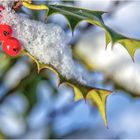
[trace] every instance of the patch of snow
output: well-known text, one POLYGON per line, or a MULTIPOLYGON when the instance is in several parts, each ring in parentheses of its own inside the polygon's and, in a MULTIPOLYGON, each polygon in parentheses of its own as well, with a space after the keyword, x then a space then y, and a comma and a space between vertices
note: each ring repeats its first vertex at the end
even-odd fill
POLYGON ((2 18, 0 22, 2 24, 7 24, 11 26, 13 30, 13 36, 17 38, 21 43, 24 49, 26 50, 32 55, 40 62, 46 64, 50 64, 56 68, 60 73, 68 79, 72 78, 77 80, 82 83, 86 84, 86 80, 84 80, 84 74, 79 72, 72 57, 72 52, 70 46, 68 46, 69 39, 66 35, 62 28, 57 25, 53 24, 47 24, 38 21, 32 20, 24 16, 18 14, 6 7, 4 11, 2 11, 2 18))

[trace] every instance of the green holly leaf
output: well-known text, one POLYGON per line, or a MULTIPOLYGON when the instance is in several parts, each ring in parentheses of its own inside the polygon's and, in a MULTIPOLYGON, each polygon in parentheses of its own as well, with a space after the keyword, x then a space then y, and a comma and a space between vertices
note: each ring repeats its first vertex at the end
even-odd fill
POLYGON ((140 40, 135 39, 128 37, 125 36, 121 34, 114 31, 108 27, 106 25, 106 45, 108 45, 110 41, 111 43, 112 41, 112 45, 116 43, 119 43, 124 46, 124 47, 128 52, 134 62, 134 57, 136 50, 140 48, 140 40))
POLYGON ((38 73, 43 69, 48 69, 52 71, 57 75, 58 79, 58 87, 62 85, 62 84, 66 84, 68 86, 72 87, 74 92, 74 100, 77 101, 84 99, 85 100, 91 100, 92 102, 92 103, 96 104, 99 109, 99 111, 100 111, 106 127, 107 127, 106 110, 106 99, 107 95, 108 95, 113 92, 112 91, 104 90, 105 89, 100 89, 93 87, 87 86, 80 83, 74 79, 67 79, 61 75, 62 74, 58 72, 53 66, 45 64, 41 64, 36 58, 29 53, 25 51, 24 51, 23 55, 26 55, 30 57, 33 61, 34 62, 36 63, 38 69, 38 73))
POLYGON ((137 49, 140 48, 140 40, 138 40, 131 38, 125 36, 121 34, 116 32, 105 25, 102 18, 102 15, 108 12, 100 11, 96 11, 80 8, 72 6, 58 5, 59 4, 51 5, 34 5, 30 3, 26 2, 23 2, 23 5, 27 8, 33 9, 36 10, 46 10, 47 12, 47 16, 49 16, 55 14, 61 14, 66 17, 66 18, 68 21, 68 23, 72 31, 74 31, 76 27, 79 23, 79 22, 84 21, 89 22, 87 23, 93 24, 100 27, 104 30, 105 30, 106 38, 106 48, 109 42, 112 42, 113 46, 115 43, 119 43, 123 45, 128 52, 132 58, 133 59, 134 59, 134 55, 137 49))
POLYGON ((105 25, 102 18, 102 15, 107 12, 100 11, 96 11, 80 8, 75 7, 71 6, 57 5, 48 5, 49 10, 47 11, 47 15, 49 16, 56 13, 64 15, 68 21, 68 23, 72 31, 73 32, 79 23, 79 22, 84 21, 88 22, 89 23, 100 27, 105 31, 106 39, 106 47, 111 41, 113 46, 115 43, 119 43, 123 45, 124 47, 128 52, 133 60, 134 60, 134 55, 136 51, 136 50, 140 48, 140 40, 138 40, 131 38, 125 36, 119 33, 118 33, 105 25))
POLYGON ((134 55, 137 49, 140 48, 140 40, 138 40, 131 38, 125 36, 121 34, 116 32, 105 25, 102 18, 102 15, 108 12, 100 11, 96 11, 80 8, 72 6, 68 6, 55 4, 45 5, 34 5, 30 3, 26 2, 23 2, 23 6, 24 6, 27 8, 37 10, 46 10, 47 12, 47 16, 49 16, 55 14, 61 14, 66 17, 66 18, 68 21, 68 23, 72 31, 74 31, 76 27, 79 23, 79 22, 84 21, 89 22, 87 23, 93 24, 100 27, 104 30, 105 30, 106 38, 106 48, 109 42, 112 42, 112 44, 119 43, 123 45, 128 52, 132 58, 133 59, 134 59, 134 55))
POLYGON ((72 31, 74 31, 76 27, 79 23, 79 22, 84 21, 86 21, 98 26, 103 26, 103 22, 102 17, 103 14, 107 12, 99 11, 94 11, 86 9, 74 7, 72 6, 56 5, 48 5, 49 10, 47 11, 47 15, 49 16, 55 14, 61 14, 65 16, 68 21, 68 23, 72 31))

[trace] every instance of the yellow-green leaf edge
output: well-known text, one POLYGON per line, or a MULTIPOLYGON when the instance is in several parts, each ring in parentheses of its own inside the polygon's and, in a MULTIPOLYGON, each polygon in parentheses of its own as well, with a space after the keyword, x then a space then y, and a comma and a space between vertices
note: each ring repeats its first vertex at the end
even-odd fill
POLYGON ((124 46, 124 47, 127 51, 131 57, 134 62, 134 57, 136 50, 140 48, 140 40, 128 37, 117 32, 112 29, 104 24, 102 17, 103 14, 108 12, 102 11, 95 11, 82 8, 73 7, 73 6, 55 5, 48 5, 48 9, 49 9, 47 12, 47 16, 50 16, 54 14, 60 14, 64 16, 67 19, 68 23, 69 26, 72 31, 73 32, 80 22, 85 21, 89 23, 100 27, 105 31, 106 43, 106 48, 109 43, 112 42, 112 47, 115 43, 119 43, 124 46), (84 11, 88 11, 89 14, 91 12, 94 18, 84 17, 81 16, 81 20, 79 14, 77 14, 77 16, 75 13, 69 12, 69 9, 80 10, 84 11), (70 20, 72 19, 74 19, 74 17, 73 16, 74 16, 76 21, 73 26, 73 24, 74 20, 72 21, 70 20), (71 19, 69 16, 73 15, 71 19), (53 11, 52 13, 52 9, 56 9, 53 11), (79 21, 77 18, 78 15, 79 21), (62 9, 65 8, 65 10, 62 9))
POLYGON ((91 101, 91 103, 96 105, 98 108, 100 112, 104 122, 105 126, 108 128, 106 112, 106 102, 107 96, 111 94, 113 91, 101 89, 100 88, 96 88, 84 85, 78 82, 73 79, 70 79, 68 80, 59 73, 54 67, 50 65, 38 63, 40 62, 33 56, 29 53, 26 51, 24 49, 21 55, 27 55, 37 66, 38 74, 43 69, 48 69, 55 73, 57 75, 58 81, 58 86, 59 88, 62 84, 66 84, 68 86, 72 87, 72 88, 74 92, 74 101, 78 101, 84 99, 85 101, 87 100, 91 101))
MULTIPOLYGON (((100 112, 104 121, 106 127, 108 127, 107 123, 106 114, 106 101, 107 97, 112 91, 91 87, 84 85, 81 84, 72 79, 68 80, 63 77, 53 66, 44 64, 40 64, 37 59, 36 59, 29 53, 25 51, 21 54, 25 54, 29 56, 37 65, 38 73, 43 69, 46 68, 52 71, 57 75, 58 79, 58 87, 62 84, 64 83, 69 86, 73 88, 74 94, 74 100, 77 101, 78 101, 82 99, 88 100, 87 99, 91 101, 91 103, 96 104, 99 109, 100 112)), ((96 20, 87 19, 83 19, 74 23, 72 27, 72 25, 69 21, 68 17, 64 15, 68 20, 69 26, 70 26, 72 31, 74 31, 76 27, 79 23, 79 22, 84 20, 90 23, 98 26, 103 27, 103 21, 101 17, 101 15, 105 12, 97 12, 95 11, 95 14, 98 14, 94 17, 95 19, 96 20)), ((50 7, 46 5, 45 6, 41 5, 40 7, 43 11, 45 9, 41 7, 45 7, 47 11, 48 17, 49 15, 50 7)), ((36 9, 36 6, 28 3, 28 7, 26 8, 30 7, 34 9, 36 9)), ((93 12, 94 14, 94 11, 89 10, 85 9, 81 9, 84 10, 86 10, 86 12, 93 12)), ((57 12, 50 14, 51 15, 60 12, 57 12)), ((39 7, 37 4, 37 11, 39 7)), ((78 8, 78 10, 82 10, 79 8, 78 8)), ((23 6, 26 6, 26 2, 25 5, 23 6)))

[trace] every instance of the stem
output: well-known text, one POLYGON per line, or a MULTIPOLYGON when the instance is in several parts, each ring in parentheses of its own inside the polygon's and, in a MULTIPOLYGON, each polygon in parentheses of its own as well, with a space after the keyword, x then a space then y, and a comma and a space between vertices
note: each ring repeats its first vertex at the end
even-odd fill
POLYGON ((41 4, 43 5, 36 5, 26 2, 23 1, 22 3, 22 7, 23 6, 29 9, 34 10, 49 10, 49 8, 45 5, 41 4))

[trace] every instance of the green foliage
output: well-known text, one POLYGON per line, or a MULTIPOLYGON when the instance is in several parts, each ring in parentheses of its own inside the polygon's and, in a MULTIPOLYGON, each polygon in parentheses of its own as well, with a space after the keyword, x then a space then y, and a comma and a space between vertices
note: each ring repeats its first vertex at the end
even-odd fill
MULTIPOLYGON (((104 24, 102 17, 103 13, 104 14, 108 12, 99 11, 95 11, 71 6, 57 5, 59 4, 53 5, 43 5, 37 6, 25 3, 23 4, 29 8, 36 10, 42 9, 47 11, 47 16, 50 16, 54 14, 59 14, 63 15, 67 19, 69 26, 73 32, 78 25, 81 21, 85 21, 89 23, 100 27, 105 31, 106 37, 106 47, 111 41, 113 46, 115 43, 119 43, 123 45, 126 49, 132 58, 133 60, 135 52, 139 47, 140 49, 140 40, 133 39, 116 32, 104 24)), ((74 94, 74 101, 78 101, 82 99, 91 101, 92 104, 96 104, 100 111, 103 119, 106 126, 107 128, 106 109, 106 99, 109 94, 113 92, 111 91, 100 89, 84 85, 73 79, 69 79, 69 80, 62 76, 54 67, 50 65, 46 65, 39 63, 37 59, 35 59, 32 55, 27 52, 23 53, 27 55, 37 64, 38 72, 45 68, 50 70, 54 72, 57 75, 58 79, 58 88, 61 84, 65 84, 73 88, 74 94)), ((33 89, 35 89, 37 83, 38 83, 38 79, 36 79, 37 81, 36 81, 33 89)), ((27 90, 28 92, 29 88, 27 85, 27 90)))
MULTIPOLYGON (((130 55, 133 60, 134 60, 134 55, 136 51, 136 50, 140 48, 140 40, 133 39, 125 36, 121 34, 116 32, 110 28, 105 25, 103 21, 102 16, 102 15, 107 12, 99 11, 94 11, 80 8, 68 6, 60 5, 48 5, 49 10, 47 12, 47 16, 49 16, 58 13, 64 15, 68 21, 69 26, 73 32, 77 26, 81 21, 85 21, 89 23, 100 27, 105 31, 106 39, 106 47, 111 41, 113 46, 115 43, 119 43, 123 45, 126 49, 130 55)), ((84 86, 79 85, 75 83, 73 85, 73 81, 67 82, 68 84, 73 87, 75 94, 75 101, 79 100, 83 98, 88 99, 90 99, 93 104, 94 104, 95 102, 98 107, 103 119, 106 126, 107 128, 106 113, 106 98, 109 93, 111 93, 111 91, 108 91, 100 89, 96 90, 93 88, 89 90, 89 88, 84 86)))
POLYGON ((102 15, 108 12, 98 11, 94 11, 81 8, 74 7, 61 5, 48 5, 49 11, 47 11, 47 15, 49 16, 53 14, 58 13, 64 15, 68 21, 68 23, 72 31, 74 31, 74 30, 79 23, 79 22, 84 21, 89 22, 87 23, 93 24, 100 27, 105 31, 106 35, 106 47, 111 41, 113 46, 115 43, 119 43, 123 45, 126 49, 130 55, 133 60, 134 60, 134 55, 136 51, 136 50, 140 48, 140 40, 138 40, 131 38, 125 36, 121 34, 116 32, 110 28, 105 25, 102 18, 102 15))
POLYGON ((98 11, 100 12, 96 11, 95 11, 79 8, 73 7, 61 5, 48 5, 49 9, 48 14, 47 12, 48 16, 49 16, 53 14, 58 14, 56 13, 64 15, 68 21, 68 23, 72 31, 74 31, 76 27, 79 23, 79 22, 84 21, 91 22, 91 23, 96 25, 99 26, 103 26, 102 15, 103 14, 107 12, 98 11))
POLYGON ((36 63, 38 71, 38 73, 43 69, 48 69, 55 73, 57 75, 58 81, 58 87, 59 87, 63 84, 65 84, 73 88, 74 94, 74 100, 77 101, 81 100, 82 99, 92 101, 90 102, 94 105, 95 103, 99 109, 100 112, 104 121, 106 127, 108 127, 107 123, 106 112, 106 100, 108 95, 112 93, 112 91, 101 89, 84 85, 80 83, 74 79, 69 79, 69 80, 62 76, 61 73, 58 72, 53 66, 45 64, 41 64, 35 57, 28 53, 29 52, 24 51, 23 55, 27 55, 28 56, 36 63))
POLYGON ((121 33, 118 33, 114 31, 108 27, 105 28, 107 28, 106 33, 106 45, 108 45, 108 43, 112 41, 112 45, 116 44, 114 43, 119 43, 124 46, 126 50, 127 50, 133 61, 134 61, 134 57, 136 50, 140 48, 140 40, 130 38, 120 34, 121 33))

